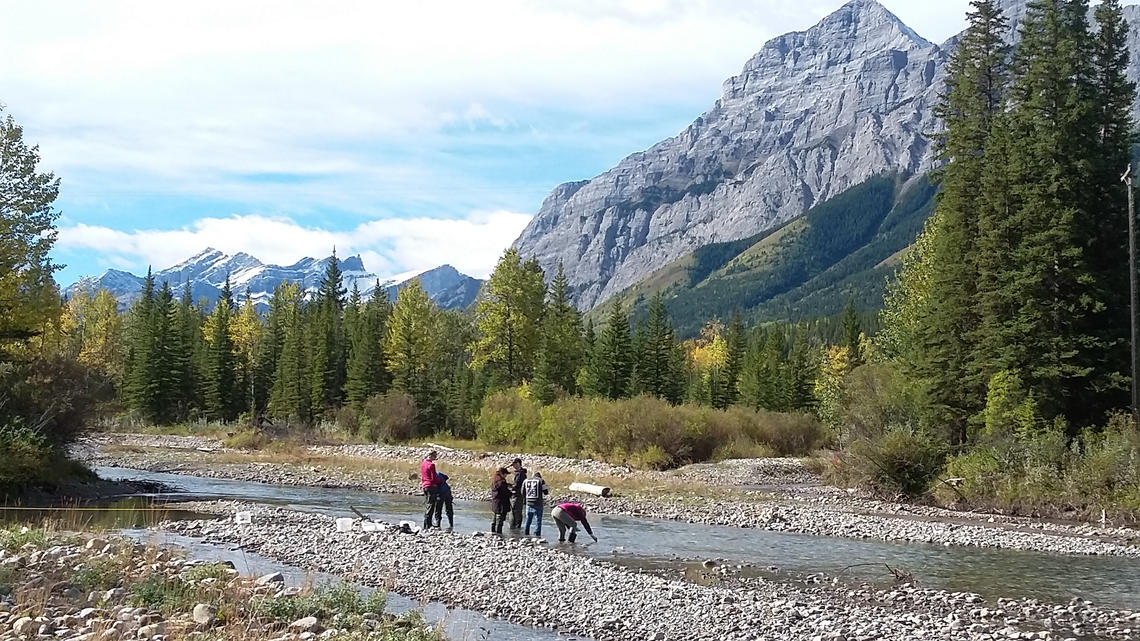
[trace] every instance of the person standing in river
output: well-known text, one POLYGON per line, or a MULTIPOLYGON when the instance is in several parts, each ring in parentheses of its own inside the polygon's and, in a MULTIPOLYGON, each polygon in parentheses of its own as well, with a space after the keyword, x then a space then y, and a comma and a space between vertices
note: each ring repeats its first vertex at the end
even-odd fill
POLYGON ((521 458, 515 458, 511 464, 514 471, 512 489, 514 500, 511 510, 511 519, 510 528, 514 530, 521 529, 523 522, 523 516, 526 500, 523 491, 523 484, 527 479, 527 471, 522 463, 521 458))
POLYGON ((541 474, 537 471, 532 478, 526 479, 523 483, 523 493, 526 504, 526 513, 524 535, 530 536, 532 521, 535 526, 534 535, 541 537, 542 516, 545 498, 549 491, 541 474))
POLYGON ((445 512, 449 523, 449 530, 454 529, 453 495, 448 480, 449 476, 441 472, 437 472, 437 477, 440 482, 438 488, 438 499, 436 505, 434 516, 434 523, 436 528, 442 528, 442 521, 443 515, 445 512))
POLYGON ((500 468, 492 474, 491 499, 493 516, 491 528, 492 533, 502 534, 504 524, 511 509, 511 503, 512 489, 507 480, 508 470, 504 468, 500 468))
POLYGON ((587 519, 584 507, 579 504, 567 502, 560 504, 552 510, 552 517, 559 530, 559 543, 567 540, 567 531, 569 531, 568 541, 572 543, 576 540, 578 523, 582 524, 587 533, 597 542, 598 538, 594 535, 587 519))
POLYGON ((438 458, 438 452, 432 449, 421 463, 420 468, 421 487, 424 495, 425 507, 423 526, 424 530, 431 529, 439 498, 439 489, 440 481, 434 461, 438 458))

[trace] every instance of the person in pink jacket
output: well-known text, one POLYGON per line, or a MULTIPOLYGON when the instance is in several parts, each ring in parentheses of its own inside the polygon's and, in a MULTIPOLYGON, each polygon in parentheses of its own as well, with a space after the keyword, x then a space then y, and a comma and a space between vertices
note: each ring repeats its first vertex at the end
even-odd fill
POLYGON ((431 528, 433 521, 433 516, 436 510, 439 499, 439 487, 441 482, 438 476, 434 462, 438 457, 438 451, 432 450, 421 463, 420 468, 421 485, 425 501, 425 509, 423 529, 427 530, 431 528))
POLYGON ((567 502, 560 504, 552 510, 551 515, 559 531, 559 542, 565 542, 567 531, 569 531, 568 541, 572 543, 576 540, 578 523, 582 524, 587 533, 597 542, 598 538, 593 533, 586 516, 586 511, 580 504, 567 502))

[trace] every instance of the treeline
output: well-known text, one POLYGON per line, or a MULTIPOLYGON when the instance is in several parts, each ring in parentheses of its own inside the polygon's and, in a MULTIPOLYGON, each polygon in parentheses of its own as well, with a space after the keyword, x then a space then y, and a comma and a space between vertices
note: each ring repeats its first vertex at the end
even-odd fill
POLYGON ((946 90, 938 112, 946 126, 937 143, 945 165, 938 175, 941 190, 936 210, 889 290, 878 344, 880 362, 845 379, 847 402, 837 420, 851 459, 872 484, 912 493, 925 493, 934 483, 944 497, 1004 506, 1067 503, 1075 509, 1140 506, 1139 440, 1131 420, 1112 417, 1129 406, 1128 194, 1121 180, 1136 140, 1132 112, 1136 87, 1128 79, 1127 23, 1117 0, 1099 3, 1091 25, 1088 0, 1035 0, 1020 25, 1020 45, 1011 49, 1008 23, 994 0, 974 0, 968 26, 950 63, 946 90), (957 479, 958 489, 935 481, 942 474, 957 479))
POLYGON ((228 282, 217 301, 193 301, 187 289, 177 296, 166 282, 159 286, 149 273, 139 298, 121 315, 110 292, 80 292, 67 302, 58 322, 42 339, 46 348, 100 370, 115 383, 122 409, 142 421, 159 424, 203 419, 228 422, 240 419, 303 426, 338 421, 362 430, 361 415, 370 399, 396 393, 407 396, 414 405, 414 434, 445 432, 461 437, 474 436, 485 396, 496 391, 526 386, 529 395, 544 405, 573 395, 617 400, 643 396, 719 409, 740 405, 756 410, 803 411, 813 408, 822 347, 841 324, 856 343, 862 326, 853 307, 842 321, 745 328, 738 315, 727 325, 710 321, 697 338, 679 341, 660 297, 651 302, 647 317, 633 322, 620 304, 612 304, 599 328, 583 318, 570 301, 567 280, 560 269, 548 287, 536 260, 522 260, 516 250, 506 251, 470 313, 440 310, 415 281, 388 302, 383 289, 366 301, 357 290, 346 294, 335 255, 318 289, 309 296, 293 283, 283 283, 274 292, 263 315, 247 295, 239 305, 228 282))

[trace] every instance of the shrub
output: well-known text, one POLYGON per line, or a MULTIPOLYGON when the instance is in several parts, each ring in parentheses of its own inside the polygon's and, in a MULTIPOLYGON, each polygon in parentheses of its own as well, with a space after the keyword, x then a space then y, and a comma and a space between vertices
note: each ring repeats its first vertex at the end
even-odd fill
POLYGON ((102 591, 121 586, 122 582, 121 563, 114 559, 106 558, 94 558, 75 570, 71 580, 76 586, 86 591, 98 590, 102 591))
POLYGON ((196 588, 178 579, 167 578, 160 575, 154 575, 144 579, 130 587, 129 601, 132 605, 154 609, 167 613, 188 610, 201 600, 202 596, 196 588))
POLYGON ((528 436, 537 430, 541 419, 541 404, 531 399, 520 389, 510 389, 496 392, 485 398, 477 423, 477 433, 480 439, 491 445, 519 445, 526 442, 528 436))
POLYGON ((391 391, 385 394, 371 397, 365 402, 361 418, 361 434, 373 442, 395 443, 409 440, 416 435, 417 417, 417 407, 413 397, 401 391, 391 391))
POLYGON ((687 405, 674 406, 659 398, 644 396, 615 401, 602 399, 567 397, 543 408, 520 390, 505 390, 488 396, 479 419, 479 435, 487 444, 523 448, 570 456, 593 455, 624 462, 628 459, 641 466, 662 469, 732 455, 805 455, 823 443, 823 428, 813 417, 801 414, 782 414, 737 408, 725 411, 687 405))
POLYGON ((249 450, 259 450, 264 448, 270 443, 271 439, 264 434, 251 430, 244 430, 234 434, 223 441, 223 446, 227 448, 249 450))
POLYGON ((349 435, 354 436, 360 433, 361 427, 361 419, 360 412, 355 408, 351 406, 344 406, 337 411, 335 418, 335 423, 340 430, 349 435))
POLYGON ((6 529, 0 529, 0 549, 8 551, 15 551, 29 544, 38 549, 46 548, 49 538, 47 532, 42 529, 10 524, 6 529))
POLYGON ((925 436, 905 431, 898 430, 889 432, 878 438, 864 438, 853 441, 835 463, 832 473, 834 480, 862 486, 884 495, 917 497, 926 493, 934 480, 944 467, 945 455, 942 446, 925 436))

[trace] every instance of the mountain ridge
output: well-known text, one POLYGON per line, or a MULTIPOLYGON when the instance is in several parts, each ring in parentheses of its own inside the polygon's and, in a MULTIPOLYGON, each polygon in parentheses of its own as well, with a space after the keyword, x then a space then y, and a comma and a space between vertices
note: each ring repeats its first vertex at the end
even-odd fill
MULTIPOLYGON (((232 291, 239 302, 248 292, 252 301, 259 310, 265 311, 274 288, 285 280, 298 283, 309 297, 315 293, 331 259, 303 258, 288 266, 268 264, 245 252, 230 255, 209 247, 176 265, 153 274, 156 284, 168 283, 178 296, 187 284, 195 300, 205 299, 210 303, 217 299, 226 278, 230 279, 232 291)), ((383 279, 367 270, 360 255, 342 258, 339 265, 346 291, 358 287, 365 298, 372 297, 378 285, 393 300, 400 290, 414 280, 419 280, 431 299, 443 309, 461 309, 470 306, 483 282, 464 274, 447 264, 407 277, 383 279)), ((80 291, 106 289, 115 295, 121 309, 125 309, 141 294, 144 278, 123 270, 109 269, 99 276, 81 278, 63 290, 68 298, 80 291)))

